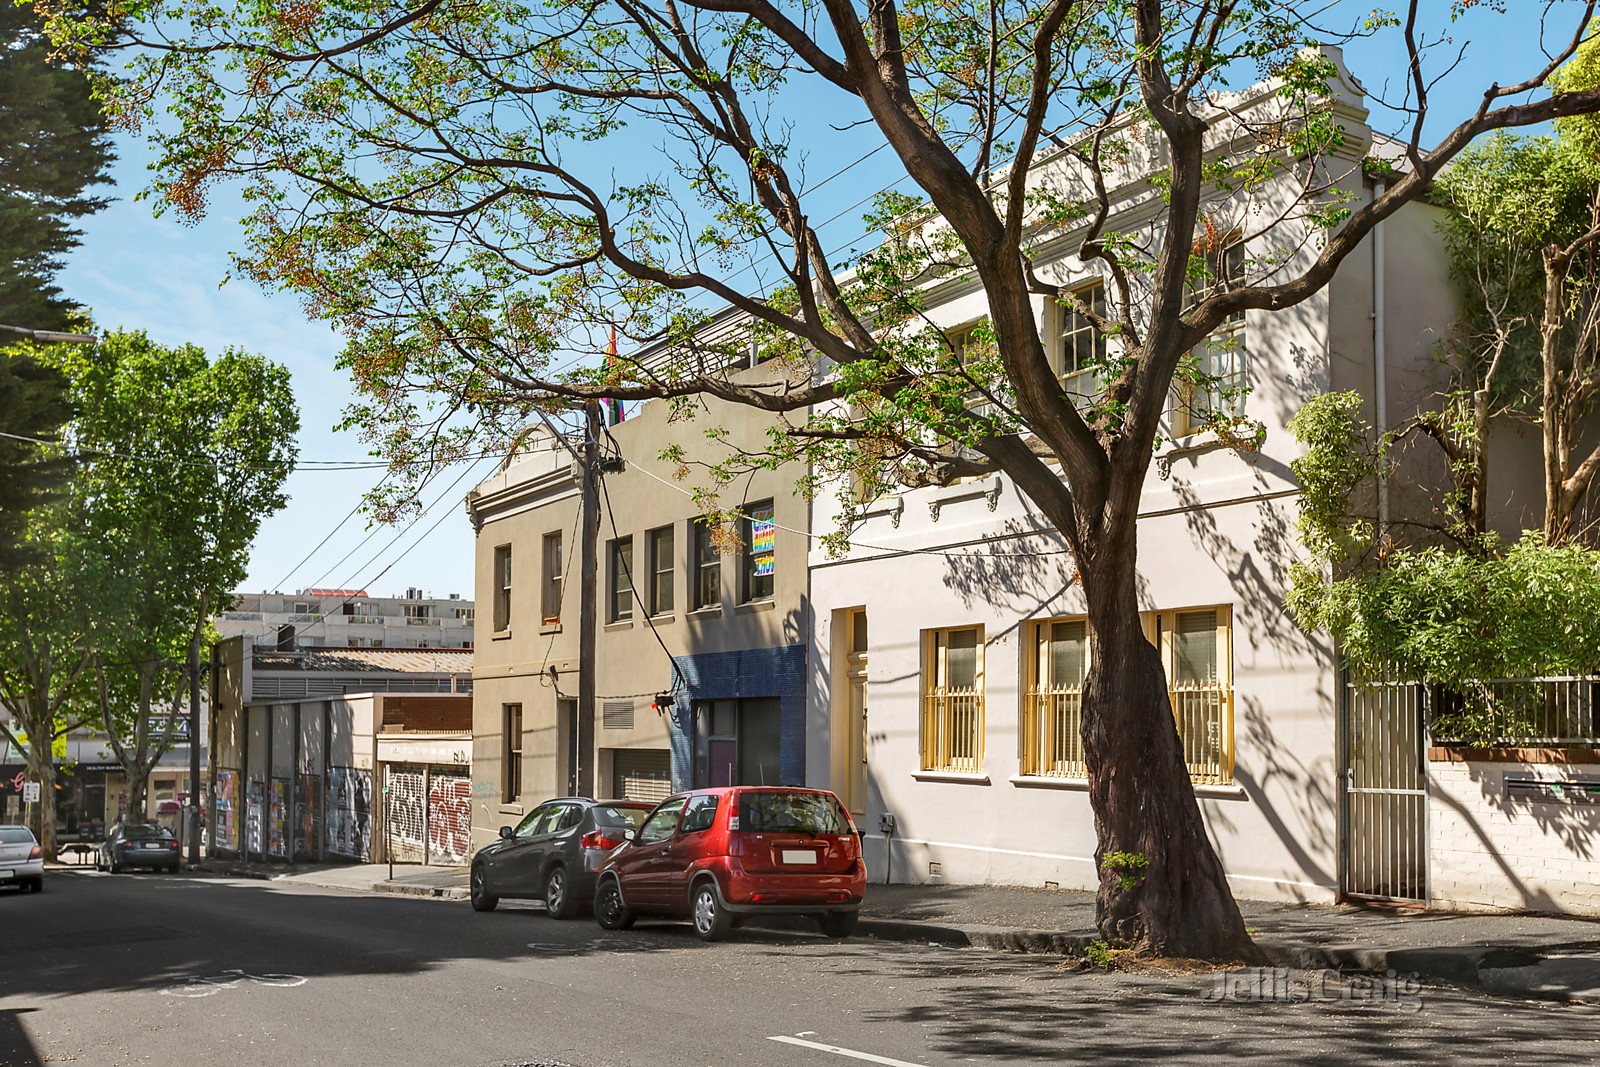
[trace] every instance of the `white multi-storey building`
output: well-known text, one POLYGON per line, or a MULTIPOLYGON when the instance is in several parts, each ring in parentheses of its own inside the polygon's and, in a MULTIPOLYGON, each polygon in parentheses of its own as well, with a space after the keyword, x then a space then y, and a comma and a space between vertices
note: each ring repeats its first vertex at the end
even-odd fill
POLYGON ((258 647, 276 644, 284 649, 333 647, 404 648, 471 648, 473 644, 474 604, 455 593, 443 598, 428 597, 418 588, 408 589, 403 597, 375 597, 362 590, 309 588, 292 594, 237 592, 232 610, 219 613, 213 620, 220 637, 249 636, 258 647))

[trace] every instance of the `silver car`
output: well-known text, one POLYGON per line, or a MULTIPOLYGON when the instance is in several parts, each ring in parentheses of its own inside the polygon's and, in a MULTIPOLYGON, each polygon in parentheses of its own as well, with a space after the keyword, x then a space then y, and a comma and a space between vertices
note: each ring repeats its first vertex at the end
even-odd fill
POLYGON ((41 849, 31 830, 24 826, 0 825, 0 886, 15 885, 24 890, 41 891, 43 887, 44 862, 41 849))

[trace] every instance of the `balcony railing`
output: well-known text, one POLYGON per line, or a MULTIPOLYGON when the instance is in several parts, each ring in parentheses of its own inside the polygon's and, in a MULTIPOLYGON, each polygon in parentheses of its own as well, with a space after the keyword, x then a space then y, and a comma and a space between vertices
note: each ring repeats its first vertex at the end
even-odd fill
MULTIPOLYGON (((1197 784, 1230 784, 1233 780, 1233 694, 1231 688, 1218 681, 1195 683, 1174 683, 1169 686, 1169 696, 1191 781, 1197 784)), ((1034 687, 1028 691, 1022 715, 1022 774, 1032 776, 1081 779, 1087 776, 1082 745, 1082 693, 1079 687, 1034 687)))
POLYGON ((923 770, 977 774, 981 768, 983 757, 983 738, 984 700, 982 691, 975 688, 956 688, 934 687, 924 694, 921 730, 922 766, 923 770))
POLYGON ((440 620, 434 617, 418 616, 406 616, 406 622, 408 626, 436 626, 440 625, 440 620))

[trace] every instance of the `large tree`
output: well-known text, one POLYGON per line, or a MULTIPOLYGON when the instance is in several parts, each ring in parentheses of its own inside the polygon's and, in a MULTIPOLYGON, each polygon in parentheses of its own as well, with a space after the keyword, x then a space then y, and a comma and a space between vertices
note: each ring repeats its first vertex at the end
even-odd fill
POLYGON ((188 652, 245 574, 248 552, 262 520, 286 503, 283 487, 297 454, 298 417, 286 369, 257 355, 230 349, 213 359, 195 345, 163 346, 139 332, 111 331, 97 345, 65 349, 61 364, 71 381, 77 410, 69 435, 82 460, 73 484, 73 516, 78 534, 88 546, 80 565, 106 606, 91 620, 92 674, 101 725, 128 777, 130 812, 142 812, 149 772, 180 736, 189 685, 188 652))
POLYGON ((104 119, 92 95, 92 82, 83 70, 51 60, 52 46, 44 32, 43 21, 30 6, 0 3, 0 322, 30 329, 65 329, 77 308, 53 283, 64 254, 79 243, 78 221, 102 208, 107 200, 91 194, 94 186, 111 181, 107 170, 113 158, 104 119))
POLYGON ((52 440, 71 414, 65 377, 57 370, 38 361, 21 345, 8 345, 0 337, 0 436, 0 488, 0 581, 30 559, 22 540, 29 512, 58 493, 70 469, 70 461, 43 451, 35 442, 52 440))
MULTIPOLYGON (((1222 392, 1197 353, 1233 315, 1291 307, 1319 293, 1377 223, 1418 198, 1443 166, 1482 133, 1600 109, 1600 91, 1548 92, 1549 77, 1579 46, 1594 4, 1550 13, 1565 31, 1516 83, 1487 86, 1469 117, 1437 132, 1429 119, 1436 47, 1454 59, 1452 40, 1411 6, 1400 19, 1363 9, 1343 30, 1316 27, 1296 6, 1264 0, 659 0, 561 0, 535 5, 436 0, 270 5, 142 0, 119 6, 116 24, 61 4, 51 29, 65 45, 128 56, 127 82, 106 88, 111 115, 129 127, 150 123, 167 202, 198 214, 212 182, 242 176, 254 201, 242 263, 259 280, 292 288, 351 337, 345 358, 366 398, 356 417, 397 460, 451 455, 474 432, 515 433, 531 410, 598 398, 721 397, 778 415, 772 462, 803 457, 824 475, 867 465, 914 483, 1003 470, 1068 542, 1078 562, 1097 654, 1085 685, 1082 731, 1100 854, 1141 854, 1149 863, 1138 880, 1102 864, 1098 922, 1106 938, 1151 952, 1231 959, 1254 954, 1190 787, 1159 658, 1142 634, 1136 594, 1137 507, 1176 376, 1210 399, 1222 392), (1388 32, 1410 60, 1393 78, 1405 131, 1381 197, 1361 197, 1335 107, 1339 70, 1312 46, 1388 32), (820 180, 805 137, 828 121, 871 133, 885 166, 916 189, 877 197, 866 252, 838 272, 813 211, 820 180), (1081 409, 1053 369, 1036 309, 1057 300, 1110 336, 1097 397, 1081 409), (958 272, 972 279, 988 302, 982 351, 958 354, 925 319, 926 282, 958 272), (1039 263, 1064 241, 1111 295, 1104 307, 1086 307, 1039 263), (569 365, 566 352, 597 351, 613 327, 649 357, 569 365), (779 359, 764 383, 729 373, 755 346, 779 359), (1130 170, 1149 173, 1137 225, 1121 221, 1130 170), (1277 80, 1248 110, 1226 88, 1265 75, 1277 80), (1248 237, 1250 264, 1229 264, 1238 236, 1248 237)), ((1241 433, 1227 403, 1206 402, 1195 415, 1226 435, 1241 433)))

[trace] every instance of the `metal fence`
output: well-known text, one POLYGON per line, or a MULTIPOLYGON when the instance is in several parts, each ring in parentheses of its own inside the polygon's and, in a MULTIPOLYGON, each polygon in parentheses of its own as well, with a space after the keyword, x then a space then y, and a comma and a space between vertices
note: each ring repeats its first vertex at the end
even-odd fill
POLYGON ((959 773, 978 773, 982 765, 983 749, 983 718, 984 698, 980 689, 935 687, 925 693, 921 726, 922 769, 928 771, 943 771, 959 773))
POLYGON ((1426 900, 1427 852, 1426 723, 1430 693, 1425 685, 1389 681, 1348 680, 1344 686, 1342 726, 1345 761, 1345 836, 1343 887, 1348 896, 1396 900, 1426 900))
POLYGON ((1559 745, 1600 744, 1600 723, 1596 720, 1600 702, 1600 678, 1565 676, 1521 679, 1489 679, 1458 688, 1431 687, 1430 733, 1435 740, 1462 742, 1559 745))
MULTIPOLYGON (((1176 683, 1169 686, 1169 696, 1191 781, 1200 784, 1225 784, 1233 781, 1233 691, 1228 685, 1217 681, 1200 683, 1176 683)), ((1081 778, 1087 776, 1081 737, 1082 695, 1081 687, 1032 687, 1026 695, 1022 718, 1022 773, 1030 776, 1081 778)))

